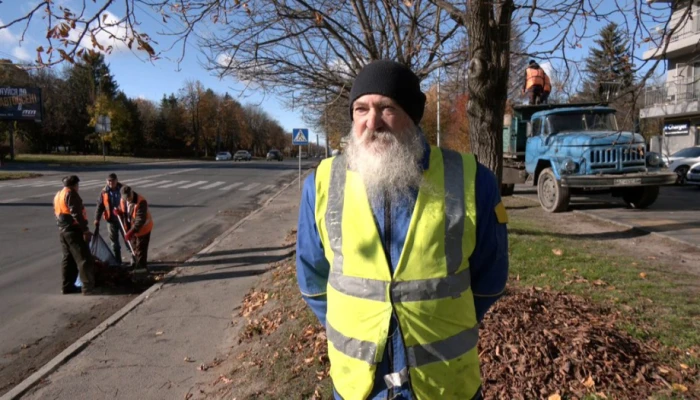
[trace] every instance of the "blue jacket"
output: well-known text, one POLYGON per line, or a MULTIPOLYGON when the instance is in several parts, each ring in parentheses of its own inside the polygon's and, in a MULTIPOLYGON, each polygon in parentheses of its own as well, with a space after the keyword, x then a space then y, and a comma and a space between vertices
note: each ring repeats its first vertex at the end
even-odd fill
MULTIPOLYGON (((508 272, 508 250, 506 225, 498 222, 495 209, 501 200, 497 181, 493 173, 482 165, 478 163, 475 183, 477 215, 476 232, 476 246, 470 258, 471 281, 477 317, 480 322, 489 308, 501 295, 505 288, 508 272)), ((304 299, 324 326, 327 311, 326 288, 330 265, 325 258, 321 241, 315 221, 315 175, 313 172, 304 183, 300 208, 297 237, 297 276, 300 289, 304 299)), ((384 249, 390 256, 392 274, 396 267, 404 244, 413 210, 410 206, 397 204, 391 208, 391 237, 385 237, 385 214, 383 206, 373 207, 375 223, 383 243, 384 249)), ((405 351, 401 335, 390 335, 390 342, 377 369, 374 386, 369 399, 387 399, 388 392, 383 376, 393 372, 397 372, 406 367, 405 351)), ((400 391, 395 399, 413 399, 407 384, 400 391)), ((427 170, 429 166, 430 147, 426 145, 423 160, 423 168, 427 170)), ((395 332, 395 318, 389 331, 395 332)), ((375 204, 383 204, 382 200, 375 204)))

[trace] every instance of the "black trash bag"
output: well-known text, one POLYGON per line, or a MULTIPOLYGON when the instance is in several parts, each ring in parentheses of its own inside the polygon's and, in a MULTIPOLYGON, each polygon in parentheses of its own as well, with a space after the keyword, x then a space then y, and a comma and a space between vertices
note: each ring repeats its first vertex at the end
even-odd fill
POLYGON ((111 266, 120 266, 121 262, 116 259, 110 248, 103 238, 99 234, 96 230, 93 235, 92 240, 90 244, 90 251, 93 256, 101 261, 105 264, 111 266))

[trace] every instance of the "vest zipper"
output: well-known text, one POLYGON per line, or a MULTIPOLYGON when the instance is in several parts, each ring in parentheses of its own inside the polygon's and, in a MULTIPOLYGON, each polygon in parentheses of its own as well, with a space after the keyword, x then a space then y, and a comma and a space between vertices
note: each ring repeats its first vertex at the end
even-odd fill
MULTIPOLYGON (((384 207, 385 247, 386 256, 390 269, 391 279, 393 282, 393 274, 391 270, 391 240, 392 236, 391 211, 390 192, 384 192, 384 207)), ((393 350, 393 335, 397 334, 403 337, 399 320, 397 315, 394 310, 394 305, 393 294, 390 289, 389 295, 390 302, 392 306, 392 319, 396 318, 396 332, 392 332, 388 345, 389 347, 389 363, 390 373, 394 373, 393 350)), ((411 388, 410 372, 408 366, 408 358, 404 347, 404 358, 406 363, 405 367, 407 371, 409 388, 411 388)), ((394 399, 394 387, 389 387, 387 399, 394 399)))

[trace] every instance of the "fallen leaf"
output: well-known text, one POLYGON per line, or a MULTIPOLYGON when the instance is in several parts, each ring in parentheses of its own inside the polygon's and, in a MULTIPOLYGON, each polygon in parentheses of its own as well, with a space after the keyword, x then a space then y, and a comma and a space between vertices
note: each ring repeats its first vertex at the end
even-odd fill
POLYGON ((680 363, 680 367, 685 370, 689 369, 689 366, 683 363, 680 363))
POLYGON ((603 286, 607 284, 603 281, 599 279, 592 282, 592 283, 597 286, 603 286))
POLYGON ((608 399, 608 397, 602 392, 598 392, 597 391, 596 396, 601 397, 599 398, 606 400, 604 399, 608 399))
POLYGON ((663 367, 659 367, 658 370, 660 374, 668 374, 670 371, 667 369, 663 367))
POLYGON ((163 335, 164 332, 162 331, 158 331, 154 334, 157 336, 159 336, 163 335))
POLYGON ((186 362, 195 362, 195 360, 194 360, 189 357, 185 357, 184 360, 186 362))
POLYGON ((642 272, 639 274, 640 278, 645 279, 647 278, 647 274, 644 272, 642 272))
POLYGON ((688 391, 688 388, 685 386, 681 384, 674 383, 672 386, 673 390, 678 392, 682 392, 683 393, 688 391))
POLYGON ((595 386, 595 382, 590 375, 587 380, 584 382, 583 383, 584 386, 590 389, 591 388, 595 386))
POLYGON ((561 400, 561 396, 558 394, 553 394, 548 397, 548 400, 561 400))
POLYGON ((552 253, 557 256, 561 256, 563 255, 563 251, 560 249, 552 249, 552 253))

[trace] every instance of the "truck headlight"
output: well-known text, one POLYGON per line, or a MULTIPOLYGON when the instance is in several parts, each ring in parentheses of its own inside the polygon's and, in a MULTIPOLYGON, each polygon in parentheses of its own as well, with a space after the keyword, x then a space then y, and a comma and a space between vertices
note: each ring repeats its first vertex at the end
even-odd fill
POLYGON ((662 162, 661 155, 655 152, 648 152, 646 156, 646 161, 648 166, 653 167, 657 167, 661 166, 662 162))
POLYGON ((562 164, 563 170, 567 173, 572 173, 576 171, 577 167, 577 166, 576 162, 571 159, 565 159, 562 164))

